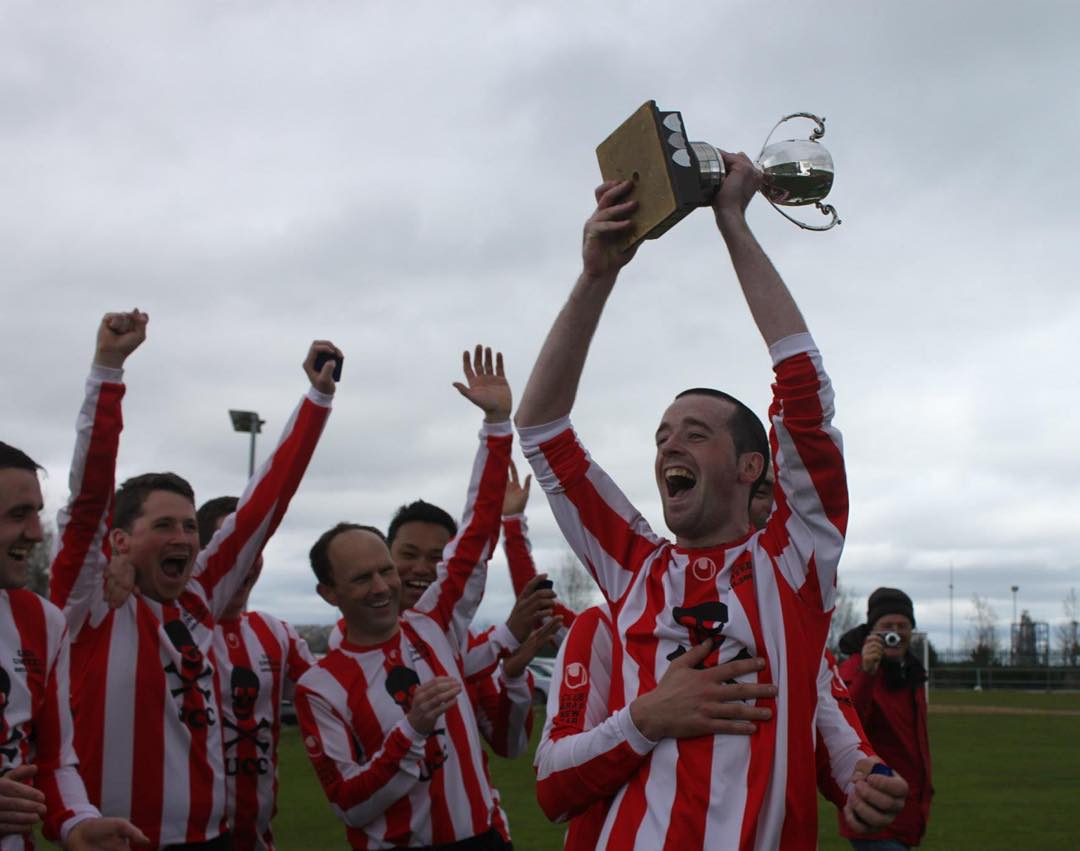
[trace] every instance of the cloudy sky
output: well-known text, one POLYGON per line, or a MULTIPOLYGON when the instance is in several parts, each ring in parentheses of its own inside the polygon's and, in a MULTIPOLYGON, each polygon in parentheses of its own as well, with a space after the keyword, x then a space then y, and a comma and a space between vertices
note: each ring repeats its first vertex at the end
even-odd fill
MULTIPOLYGON (((1005 624, 1012 612, 1011 584, 1037 620, 1061 620, 1063 595, 1080 584, 1080 508, 1076 361, 1080 361, 1075 148, 1080 129, 1075 41, 1080 15, 1068 2, 998 8, 982 2, 810 3, 128 3, 53 6, 9 0, 0 7, 0 254, 3 258, 4 437, 46 464, 49 510, 64 500, 74 423, 100 314, 137 305, 151 314, 149 341, 130 361, 119 476, 169 467, 190 477, 200 499, 243 489, 247 438, 230 430, 228 408, 255 408, 268 423, 258 451, 263 458, 305 385, 300 363, 311 338, 330 337, 348 354, 336 407, 309 473, 266 557, 268 565, 252 603, 296 622, 328 622, 331 612, 315 595, 305 553, 320 530, 343 518, 385 525, 396 506, 419 495, 459 513, 479 417, 453 389, 463 348, 480 340, 502 349, 519 392, 545 333, 578 272, 580 230, 599 178, 594 147, 647 98, 682 112, 691 138, 754 154, 779 116, 802 110, 824 115, 838 176, 831 196, 845 223, 827 235, 799 231, 759 199, 749 220, 799 301, 832 373, 849 466, 852 515, 841 580, 859 599, 881 583, 906 588, 916 600, 918 621, 942 650, 949 647, 949 569, 955 570, 955 648, 962 647, 972 594, 987 596, 1005 624)), ((724 386, 764 414, 769 398, 770 365, 709 214, 700 211, 642 251, 623 275, 594 343, 574 417, 586 444, 660 530, 663 526, 651 473, 652 431, 671 395, 687 385, 724 386)), ((538 493, 529 508, 540 566, 562 561, 562 541, 538 493)), ((502 560, 496 561, 482 615, 496 619, 511 599, 502 560)))

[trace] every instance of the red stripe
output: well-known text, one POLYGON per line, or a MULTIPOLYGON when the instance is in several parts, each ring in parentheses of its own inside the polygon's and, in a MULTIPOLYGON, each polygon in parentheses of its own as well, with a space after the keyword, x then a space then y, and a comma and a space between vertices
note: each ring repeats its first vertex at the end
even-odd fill
POLYGON ((651 767, 651 755, 642 767, 633 777, 627 787, 614 815, 609 817, 612 827, 605 849, 609 851, 622 851, 634 847, 639 829, 647 810, 647 799, 645 790, 651 767))
POLYGON ((438 598, 431 609, 424 612, 445 630, 450 628, 455 607, 463 595, 468 579, 482 558, 490 537, 488 530, 497 530, 505 488, 511 445, 511 436, 488 436, 485 441, 487 452, 477 489, 470 519, 464 530, 460 531, 454 545, 453 553, 446 566, 446 572, 440 585, 438 598))
POLYGON ((99 808, 101 803, 103 768, 103 742, 105 726, 105 704, 109 674, 109 651, 112 629, 115 622, 115 610, 110 610, 98 627, 84 626, 77 640, 72 642, 70 664, 72 674, 69 685, 73 716, 75 749, 79 760, 79 771, 84 781, 89 801, 99 808), (94 671, 94 676, 75 676, 80 672, 94 671))
MULTIPOLYGON (((677 759, 675 775, 675 791, 671 814, 671 822, 675 829, 666 832, 664 847, 665 851, 676 851, 685 845, 693 847, 704 843, 711 789, 713 752, 715 741, 713 736, 680 740, 677 745, 677 759)), ((681 606, 689 608, 706 603, 719 601, 719 593, 714 575, 703 582, 690 567, 696 557, 688 556, 687 569, 683 571, 684 585, 681 606)), ((709 654, 704 663, 708 668, 717 664, 721 644, 709 654)), ((691 630, 690 640, 693 645, 704 639, 706 635, 696 635, 691 630)), ((662 596, 662 588, 655 592, 662 596)))
POLYGON ((69 506, 70 518, 62 533, 57 556, 50 568, 50 600, 60 608, 65 606, 81 570, 88 559, 90 546, 112 503, 115 487, 115 465, 122 422, 121 401, 125 393, 125 385, 104 382, 100 387, 94 413, 93 425, 86 453, 79 494, 71 494, 69 506))
MULTIPOLYGON (((757 722, 757 730, 750 738, 750 755, 746 771, 747 785, 739 843, 739 851, 752 851, 756 841, 757 825, 773 770, 773 762, 776 746, 776 731, 777 703, 775 698, 758 698, 754 706, 771 709, 773 720, 766 722, 757 722)), ((732 589, 744 612, 750 626, 756 655, 764 659, 765 666, 758 674, 757 681, 763 683, 774 683, 773 662, 768 657, 756 595, 756 577, 750 571, 751 581, 738 583, 732 589)), ((734 564, 747 563, 752 567, 752 556, 748 550, 738 557, 734 564)), ((786 684, 776 683, 779 688, 785 688, 786 684)), ((777 582, 784 582, 783 578, 779 576, 777 582)))
POLYGON ((37 764, 38 771, 33 783, 45 795, 47 811, 44 827, 50 838, 57 838, 60 826, 70 813, 62 799, 54 774, 62 765, 62 743, 55 667, 61 647, 49 648, 48 629, 42 602, 34 594, 11 588, 8 592, 8 602, 19 639, 18 650, 26 664, 25 683, 29 692, 30 716, 26 736, 19 742, 23 764, 37 764))
MULTIPOLYGON (((577 510, 581 525, 590 532, 604 550, 625 570, 635 573, 656 548, 656 542, 634 532, 627 520, 610 507, 587 476, 589 465, 588 457, 570 428, 555 437, 541 444, 540 448, 553 472, 564 489, 566 496, 577 510)), ((588 565, 591 571, 596 572, 592 566, 588 565)))
POLYGON ((801 459, 806 466, 827 515, 842 536, 846 532, 848 505, 845 468, 842 452, 822 426, 825 414, 821 404, 822 384, 815 365, 807 353, 787 360, 778 366, 779 382, 784 399, 784 427, 792 436, 801 459), (792 375, 788 376, 789 363, 792 375))
POLYGON ((785 797, 785 812, 781 837, 781 848, 812 851, 816 848, 817 816, 815 757, 813 749, 813 729, 817 698, 816 680, 821 660, 821 652, 827 635, 829 617, 802 604, 779 572, 774 571, 775 581, 779 590, 787 655, 785 690, 788 698, 787 763, 787 779, 785 797))
MULTIPOLYGON (((243 766, 255 764, 260 756, 253 741, 242 738, 234 746, 234 771, 232 775, 232 825, 234 845, 239 849, 249 849, 255 847, 258 824, 260 775, 243 770, 243 766), (245 762, 253 759, 255 763, 245 762)), ((228 673, 239 666, 255 672, 248 653, 242 627, 244 618, 222 625, 228 656, 228 673), (231 643, 228 639, 230 635, 235 637, 231 643)), ((221 698, 222 723, 227 716, 231 723, 239 725, 230 695, 229 699, 221 698)), ((226 760, 225 765, 228 773, 228 749, 223 748, 226 760)), ((231 688, 228 679, 223 684, 225 688, 231 688)), ((224 725, 221 734, 226 735, 224 725)))
MULTIPOLYGON (((670 548, 654 560, 644 581, 644 590, 637 595, 644 596, 646 605, 640 617, 627 631, 626 635, 638 639, 625 648, 627 655, 634 660, 637 666, 638 683, 636 693, 641 695, 656 688, 657 681, 655 665, 658 646, 658 640, 654 634, 659 614, 666 606, 663 579, 670 567, 670 548)), ((634 580, 639 583, 642 579, 638 577, 634 580)))
MULTIPOLYGON (((131 695, 134 705, 133 740, 139 745, 133 751, 130 775, 132 779, 131 819, 148 837, 152 845, 158 844, 162 827, 165 751, 164 732, 165 696, 168 688, 159 653, 159 622, 147 605, 140 598, 136 604, 137 638, 136 671, 137 695, 131 695)), ((173 706, 167 711, 176 711, 173 706)))
MULTIPOLYGON (((383 738, 381 724, 368 699, 368 682, 359 663, 343 651, 326 657, 322 663, 348 694, 349 724, 352 733, 358 738, 366 760, 370 761, 379 750, 388 743, 383 738)), ((408 796, 404 796, 389 807, 384 813, 387 829, 384 837, 387 841, 407 844, 411 837, 412 806, 408 796)), ((350 841, 355 845, 354 832, 366 835, 363 830, 350 831, 350 841)), ((400 654, 400 633, 397 646, 400 654)))
POLYGON ((239 507, 234 516, 234 532, 227 538, 217 540, 207 559, 206 568, 195 578, 205 590, 208 598, 212 600, 218 584, 234 567, 243 548, 270 516, 263 539, 268 541, 280 523, 306 469, 329 413, 329 408, 318 405, 305 397, 301 404, 289 434, 275 451, 269 468, 249 496, 239 507))
MULTIPOLYGON (((480 780, 480 769, 474 762, 472 749, 459 705, 455 704, 443 717, 451 744, 457 756, 467 798, 469 802, 474 835, 481 834, 490 828, 490 813, 485 805, 485 798, 480 780)), ((427 648, 425 659, 431 666, 436 677, 450 676, 439 660, 437 655, 419 636, 410 624, 402 620, 402 630, 416 649, 427 648)), ((438 812, 433 800, 433 837, 438 832, 441 824, 451 825, 449 810, 444 813, 438 812)), ((454 836, 451 831, 446 839, 434 839, 436 844, 463 838, 454 836)), ((436 776, 441 787, 444 771, 437 771, 436 776)))

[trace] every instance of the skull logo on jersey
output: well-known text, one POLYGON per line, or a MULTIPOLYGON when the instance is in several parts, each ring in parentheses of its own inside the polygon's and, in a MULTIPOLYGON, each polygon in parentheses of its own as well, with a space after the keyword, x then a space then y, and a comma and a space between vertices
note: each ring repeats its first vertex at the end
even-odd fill
POLYGON ((387 691, 397 705, 406 713, 411 709, 413 696, 420 682, 417 673, 413 670, 400 665, 393 668, 388 672, 385 684, 387 691))
POLYGON ((238 774, 251 775, 262 775, 271 770, 271 764, 266 755, 271 743, 260 738, 260 733, 272 726, 266 718, 255 721, 254 714, 260 688, 258 676, 249 668, 238 666, 232 669, 230 677, 230 693, 235 721, 223 713, 222 723, 233 735, 227 733, 223 743, 226 753, 226 773, 232 777, 238 774), (242 743, 249 743, 246 752, 233 752, 242 743), (257 749, 257 753, 251 752, 251 746, 257 749))
POLYGON ((708 601, 688 608, 676 607, 671 611, 674 621, 687 629, 689 633, 693 644, 699 644, 710 638, 722 640, 721 633, 728 620, 728 610, 726 605, 719 601, 708 601))
POLYGON ((239 721, 247 721, 251 719, 254 711, 260 688, 258 676, 250 669, 240 666, 233 668, 230 679, 230 689, 233 713, 239 721))
POLYGON ((201 682, 213 677, 213 669, 205 661, 204 657, 183 621, 176 619, 165 623, 164 629, 173 645, 181 654, 181 662, 179 668, 172 662, 165 666, 166 673, 174 675, 179 681, 179 685, 170 689, 171 696, 180 700, 180 719, 190 727, 200 729, 215 724, 210 682, 204 688, 201 682), (200 695, 203 701, 197 700, 200 695))

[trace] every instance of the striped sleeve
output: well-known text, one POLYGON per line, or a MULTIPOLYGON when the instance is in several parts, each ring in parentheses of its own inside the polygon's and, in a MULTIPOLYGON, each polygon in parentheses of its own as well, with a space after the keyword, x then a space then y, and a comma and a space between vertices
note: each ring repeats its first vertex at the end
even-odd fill
MULTIPOLYGON (((534 562, 532 558, 526 518, 523 514, 502 517, 503 537, 503 544, 507 559, 515 596, 520 597, 525 587, 537 574, 534 562)), ((556 601, 553 615, 562 618, 563 625, 557 636, 557 644, 561 642, 577 614, 560 602, 556 601)))
POLYGON ((579 614, 557 656, 547 708, 547 719, 535 757, 538 803, 551 821, 563 821, 586 811, 589 807, 614 795, 640 767, 656 744, 642 735, 633 723, 628 706, 609 716, 608 707, 611 675, 612 629, 602 609, 595 607, 579 614))
POLYGON ((845 804, 852 775, 858 760, 876 756, 866 736, 832 655, 826 649, 817 678, 818 702, 815 723, 817 738, 816 756, 819 791, 841 809, 845 804))
POLYGON ((335 706, 336 701, 319 693, 317 684, 328 675, 320 668, 313 668, 297 687, 295 704, 305 747, 312 765, 335 814, 349 827, 361 827, 384 815, 391 805, 407 795, 421 779, 421 767, 426 737, 414 730, 404 717, 387 735, 378 751, 370 755, 359 752, 359 745, 343 715, 335 706))
POLYGON ((478 726, 482 735, 497 756, 514 759, 526 750, 531 735, 533 720, 533 679, 528 670, 518 677, 509 679, 500 666, 494 673, 469 683, 468 688, 476 710, 478 726))
POLYGON ((808 332, 780 339, 770 348, 775 370, 774 397, 769 411, 771 451, 775 467, 775 508, 763 535, 764 542, 776 558, 777 569, 805 603, 828 613, 835 602, 836 572, 846 533, 848 513, 848 495, 841 434, 833 425, 834 395, 831 383, 824 370, 821 355, 808 332))
POLYGON ((330 411, 331 398, 312 387, 292 414, 273 453, 250 480, 235 512, 227 517, 206 547, 199 553, 192 580, 200 585, 215 619, 220 616, 281 521, 310 461, 330 411))
POLYGON ((608 476, 589 456, 579 441, 567 417, 549 424, 519 429, 522 449, 547 497, 554 516, 566 540, 578 558, 593 576, 609 601, 619 600, 634 575, 661 543, 642 516, 608 476))
POLYGON ((100 816, 99 811, 89 803, 85 787, 77 769, 77 759, 73 743, 73 727, 69 696, 69 649, 67 632, 62 613, 47 603, 40 601, 48 647, 48 662, 43 693, 36 696, 38 707, 34 720, 35 753, 34 760, 38 768, 35 784, 46 797, 46 815, 43 825, 43 834, 50 840, 66 841, 69 832, 78 822, 100 816))
POLYGON ((288 622, 280 621, 285 631, 287 645, 284 663, 285 678, 294 683, 298 682, 302 676, 316 661, 306 642, 288 622))
POLYGON ((69 498, 58 517, 57 551, 51 564, 49 595, 52 602, 64 611, 75 637, 92 612, 103 604, 103 573, 109 554, 107 538, 115 489, 115 469, 120 435, 123 426, 121 401, 125 393, 121 370, 94 365, 86 382, 84 399, 76 420, 76 441, 69 478, 69 498))
POLYGON ((466 641, 462 653, 463 672, 466 680, 470 681, 488 678, 494 673, 500 661, 517 650, 520 644, 505 623, 487 628, 478 634, 467 630, 466 641))
POLYGON ((437 577, 414 607, 414 611, 429 617, 444 631, 450 633, 451 646, 460 647, 466 646, 469 625, 481 601, 486 581, 487 565, 498 528, 509 463, 512 438, 510 422, 484 423, 467 493, 465 510, 457 536, 444 547, 443 558, 437 569, 437 577))

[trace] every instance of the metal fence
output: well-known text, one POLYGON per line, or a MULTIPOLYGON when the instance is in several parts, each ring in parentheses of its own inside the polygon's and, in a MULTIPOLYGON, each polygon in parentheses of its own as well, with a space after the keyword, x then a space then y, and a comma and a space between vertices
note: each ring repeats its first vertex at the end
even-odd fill
POLYGON ((1080 667, 1054 666, 989 665, 985 666, 948 664, 930 668, 930 688, 957 689, 1000 689, 1049 691, 1054 690, 1080 690, 1080 667))

